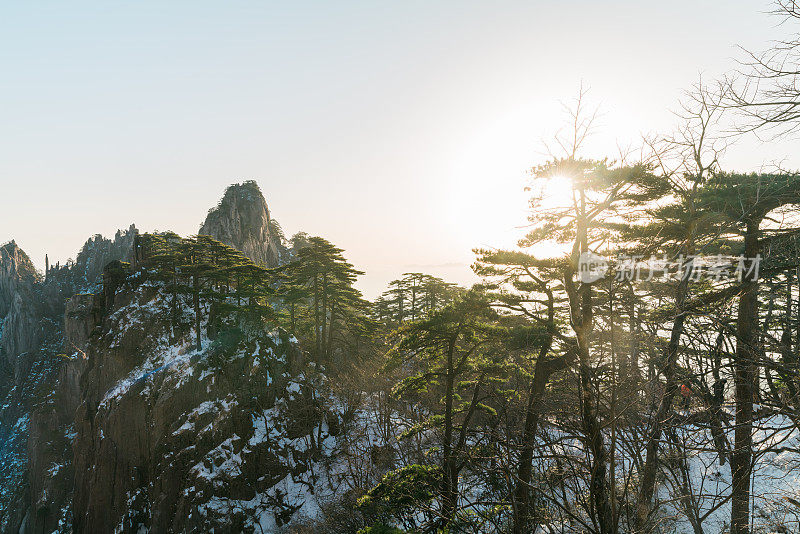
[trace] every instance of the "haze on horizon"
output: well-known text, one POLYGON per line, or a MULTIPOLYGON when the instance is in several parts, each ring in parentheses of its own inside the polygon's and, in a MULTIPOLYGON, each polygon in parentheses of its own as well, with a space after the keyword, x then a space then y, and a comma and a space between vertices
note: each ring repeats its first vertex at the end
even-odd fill
MULTIPOLYGON (((700 3, 680 0, 666 4, 573 2, 568 7, 549 2, 329 3, 159 2, 108 5, 100 2, 3 4, 0 17, 0 243, 13 239, 43 268, 45 252, 53 262, 73 257, 89 236, 135 225, 143 231, 171 229, 183 235, 193 234, 229 184, 253 178, 262 188, 272 213, 289 236, 298 230, 323 236, 345 250, 349 260, 367 273, 359 283, 368 298, 376 297, 388 281, 407 271, 424 271, 460 283, 469 283, 473 246, 512 246, 525 220, 525 170, 543 159, 541 142, 563 126, 561 104, 574 96, 582 82, 591 87, 590 99, 603 112, 588 148, 590 155, 612 155, 647 132, 668 131, 675 124, 674 109, 682 92, 703 76, 708 80, 736 68, 737 45, 760 51, 783 34, 778 19, 767 14, 767 3, 718 0, 700 3)), ((800 167, 796 139, 768 143, 748 138, 727 152, 722 168, 753 171, 777 161, 790 168, 800 167)))

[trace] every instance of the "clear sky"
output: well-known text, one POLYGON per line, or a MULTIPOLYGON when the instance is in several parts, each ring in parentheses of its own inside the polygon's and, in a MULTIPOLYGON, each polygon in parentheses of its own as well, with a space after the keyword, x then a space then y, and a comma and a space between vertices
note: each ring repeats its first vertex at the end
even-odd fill
MULTIPOLYGON (((525 221, 525 170, 543 158, 541 141, 563 125, 559 102, 571 99, 583 80, 603 114, 589 148, 597 155, 615 154, 617 145, 635 142, 641 133, 670 130, 679 94, 702 75, 708 80, 735 67, 739 45, 758 50, 785 33, 763 0, 723 0, 524 2, 415 1, 323 2, 204 1, 70 2, 10 0, 0 3, 0 243, 15 238, 41 268, 47 252, 53 262, 73 257, 90 234, 109 234, 134 222, 143 231, 172 229, 184 235, 193 234, 229 183, 255 178, 288 235, 300 230, 324 236, 346 250, 348 258, 366 273, 359 286, 373 298, 389 279, 409 270, 427 271, 461 283, 469 280, 473 246, 509 246, 525 221)), ((775 160, 800 168, 797 141, 767 144, 750 141, 729 152, 724 167, 750 171, 775 160)))

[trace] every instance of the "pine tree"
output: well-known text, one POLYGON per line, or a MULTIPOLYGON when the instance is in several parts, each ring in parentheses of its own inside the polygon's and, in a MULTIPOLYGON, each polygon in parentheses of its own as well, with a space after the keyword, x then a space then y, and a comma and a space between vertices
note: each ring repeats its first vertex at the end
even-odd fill
POLYGON ((430 314, 427 318, 404 324, 396 332, 397 341, 391 352, 391 357, 395 364, 411 363, 419 370, 398 384, 394 393, 400 396, 427 391, 440 400, 427 424, 442 427, 441 453, 442 483, 438 527, 446 531, 456 514, 459 492, 459 473, 465 464, 469 446, 469 431, 477 411, 481 409, 489 378, 498 372, 501 353, 491 350, 498 337, 498 328, 494 321, 495 316, 486 298, 478 292, 468 292, 449 305, 430 314), (463 395, 468 399, 461 402, 463 395))

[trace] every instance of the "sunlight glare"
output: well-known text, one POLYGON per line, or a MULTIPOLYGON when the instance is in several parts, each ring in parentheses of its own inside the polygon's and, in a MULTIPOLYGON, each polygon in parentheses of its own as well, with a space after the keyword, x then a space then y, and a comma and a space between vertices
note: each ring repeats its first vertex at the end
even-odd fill
POLYGON ((557 208, 565 208, 571 206, 573 202, 573 185, 571 179, 565 176, 556 175, 542 181, 540 185, 541 203, 542 207, 550 209, 557 208))

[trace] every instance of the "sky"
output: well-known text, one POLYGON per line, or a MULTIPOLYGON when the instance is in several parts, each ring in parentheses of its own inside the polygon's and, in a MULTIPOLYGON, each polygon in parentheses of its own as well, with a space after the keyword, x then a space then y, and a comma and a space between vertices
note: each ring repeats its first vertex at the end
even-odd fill
MULTIPOLYGON (((52 263, 74 257, 89 235, 110 235, 134 222, 141 231, 172 230, 186 236, 194 233, 230 183, 253 179, 260 184, 272 213, 288 235, 301 231, 323 236, 344 249, 349 260, 367 273, 358 284, 370 299, 404 271, 425 271, 467 285, 474 247, 510 247, 525 230, 527 169, 546 158, 543 143, 564 126, 563 108, 584 84, 601 114, 586 150, 590 156, 616 155, 619 146, 635 145, 642 134, 670 131, 678 123, 674 113, 682 93, 702 77, 707 82, 735 68, 743 47, 759 51, 790 30, 769 13, 769 1, 735 0, 563 2, 545 1, 262 2, 227 1, 60 2, 11 0, 0 4, 0 242, 15 239, 41 269, 47 253, 52 263)), ((747 138, 726 153, 723 168, 753 171, 778 160, 787 167, 800 167, 797 139, 766 143, 747 138)))

